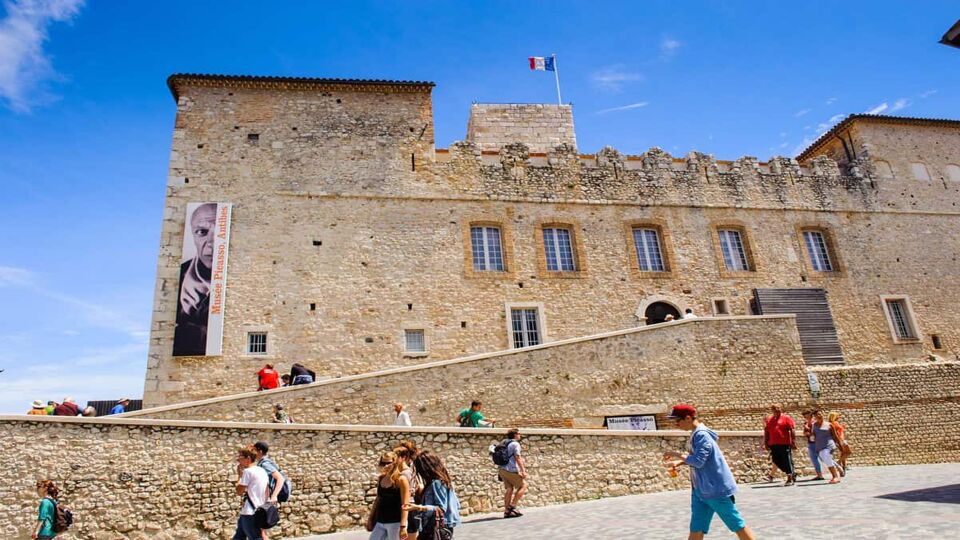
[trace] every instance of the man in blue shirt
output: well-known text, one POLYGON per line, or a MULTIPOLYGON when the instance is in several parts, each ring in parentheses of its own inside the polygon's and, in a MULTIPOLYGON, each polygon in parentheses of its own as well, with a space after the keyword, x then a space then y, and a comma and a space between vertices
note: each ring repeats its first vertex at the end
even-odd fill
POLYGON ((126 408, 129 404, 129 399, 125 398, 121 398, 123 399, 118 400, 117 404, 111 409, 109 414, 113 415, 116 414, 121 414, 125 412, 126 408))
POLYGON ((664 452, 663 457, 666 464, 672 467, 686 465, 691 468, 692 491, 691 496, 691 519, 688 540, 702 540, 709 530, 710 523, 716 512, 729 530, 736 533, 740 540, 754 540, 754 535, 746 526, 736 507, 734 494, 737 490, 736 483, 728 465, 717 443, 719 436, 700 422, 695 407, 685 404, 679 404, 674 406, 668 418, 676 421, 677 427, 692 432, 687 444, 687 455, 672 451, 664 452))

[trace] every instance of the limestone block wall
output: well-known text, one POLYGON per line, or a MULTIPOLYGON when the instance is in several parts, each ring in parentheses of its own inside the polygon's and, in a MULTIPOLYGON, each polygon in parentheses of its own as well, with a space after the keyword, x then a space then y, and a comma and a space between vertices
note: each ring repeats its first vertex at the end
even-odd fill
POLYGON ((842 414, 841 422, 847 426, 847 437, 856 452, 855 457, 870 456, 873 463, 882 464, 933 461, 955 461, 960 459, 960 362, 927 362, 922 364, 833 367, 817 367, 809 370, 817 375, 822 391, 815 405, 825 411, 836 411, 842 414))
MULTIPOLYGON (((28 539, 35 521, 37 501, 33 490, 35 480, 47 478, 63 487, 62 503, 70 507, 77 519, 72 532, 59 538, 108 540, 177 539, 229 539, 233 533, 241 499, 234 494, 236 449, 262 439, 270 443, 272 456, 295 484, 294 499, 283 506, 281 526, 271 536, 293 537, 359 527, 373 499, 378 456, 404 438, 437 452, 444 458, 466 513, 495 510, 502 499, 502 485, 494 479, 495 469, 488 455, 488 446, 501 438, 503 431, 426 428, 410 430, 340 426, 286 426, 142 420, 8 417, 0 417, 0 448, 9 466, 0 468, 0 532, 8 539, 28 539)), ((607 432, 564 430, 528 430, 523 442, 531 488, 523 503, 534 506, 687 487, 686 478, 671 479, 659 463, 665 449, 683 450, 686 432, 607 432)), ((740 482, 757 481, 768 466, 767 459, 757 453, 758 432, 725 432, 721 434, 721 447, 740 482)))
MULTIPOLYGON (((538 305, 545 324, 543 340, 552 341, 637 326, 637 310, 656 299, 709 316, 715 299, 727 300, 732 315, 749 315, 749 298, 756 287, 821 287, 826 289, 848 363, 912 362, 931 353, 954 358, 960 334, 956 315, 960 235, 944 233, 957 229, 960 192, 948 182, 911 182, 878 176, 867 162, 841 167, 823 155, 802 164, 788 158, 719 160, 696 151, 681 159, 655 148, 640 155, 625 155, 610 147, 582 157, 571 143, 561 144, 538 156, 523 133, 493 155, 468 141, 434 157, 430 91, 351 90, 343 87, 316 91, 225 86, 185 86, 180 90, 159 256, 144 404, 152 406, 232 394, 253 389, 253 373, 267 360, 285 369, 295 361, 310 365, 323 376, 337 377, 509 348, 506 305, 517 303, 538 305), (228 276, 223 357, 171 357, 186 204, 199 201, 224 201, 234 205, 228 276), (580 271, 567 277, 543 271, 542 224, 561 224, 574 230, 580 271), (506 265, 505 272, 472 272, 469 229, 478 222, 501 227, 506 265), (639 273, 630 230, 640 223, 661 227, 669 272, 639 273), (718 256, 716 226, 742 226, 755 261, 752 272, 729 274, 718 256), (880 295, 906 295, 913 306, 918 339, 894 343, 880 295), (820 226, 832 238, 837 272, 813 272, 799 229, 820 226), (270 352, 265 358, 246 355, 246 332, 268 331, 270 352), (429 348, 425 355, 404 352, 404 329, 423 329, 429 348), (934 351, 934 334, 943 348, 934 351)), ((923 137, 891 138, 888 147, 939 148, 949 157, 954 134, 930 131, 923 137)))
POLYGON ((332 380, 266 392, 255 392, 127 413, 127 417, 204 420, 269 421, 274 403, 282 403, 297 421, 307 423, 390 424, 393 402, 404 402, 417 425, 454 425, 457 412, 476 398, 484 401, 484 412, 501 426, 602 426, 604 407, 651 404, 663 407, 680 401, 693 402, 707 413, 713 409, 763 411, 772 400, 795 406, 808 401, 805 370, 793 316, 699 318, 563 341, 529 349, 502 352, 332 380))
POLYGON ((522 142, 534 152, 545 153, 562 144, 576 148, 576 143, 573 119, 572 105, 528 104, 472 104, 468 123, 466 140, 476 144, 481 150, 494 151, 513 143, 522 142))

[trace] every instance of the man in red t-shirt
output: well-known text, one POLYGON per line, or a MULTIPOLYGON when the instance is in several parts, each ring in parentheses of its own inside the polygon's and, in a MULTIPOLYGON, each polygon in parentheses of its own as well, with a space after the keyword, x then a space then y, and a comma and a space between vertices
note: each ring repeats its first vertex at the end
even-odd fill
POLYGON ((782 412, 782 406, 778 404, 771 404, 771 416, 766 418, 764 432, 764 448, 769 451, 774 464, 788 476, 784 486, 794 485, 796 478, 792 457, 792 450, 796 449, 795 436, 795 424, 793 419, 782 412))
POLYGON ((261 370, 257 372, 258 381, 259 385, 258 390, 268 390, 280 387, 279 386, 279 373, 273 369, 272 364, 267 363, 261 370))

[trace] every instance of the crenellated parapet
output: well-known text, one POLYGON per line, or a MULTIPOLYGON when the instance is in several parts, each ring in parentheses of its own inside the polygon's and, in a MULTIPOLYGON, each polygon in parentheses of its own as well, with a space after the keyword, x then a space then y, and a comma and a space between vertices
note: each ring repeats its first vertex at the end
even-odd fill
POLYGON ((551 201, 622 202, 649 205, 767 207, 795 207, 821 210, 836 209, 868 209, 876 207, 873 169, 867 157, 841 168, 830 158, 819 156, 802 165, 789 157, 775 157, 764 163, 749 155, 731 161, 716 160, 712 155, 694 151, 680 158, 656 146, 639 155, 627 155, 608 145, 593 155, 579 155, 571 144, 562 144, 546 152, 534 152, 524 143, 505 144, 496 151, 484 151, 471 142, 455 142, 448 150, 440 152, 435 171, 453 190, 496 199, 513 198, 551 201))

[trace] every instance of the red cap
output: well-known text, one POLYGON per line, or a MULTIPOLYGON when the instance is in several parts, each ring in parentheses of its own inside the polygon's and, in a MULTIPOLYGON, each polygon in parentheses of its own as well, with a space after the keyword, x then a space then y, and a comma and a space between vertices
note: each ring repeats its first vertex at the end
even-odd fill
POLYGON ((666 418, 673 419, 682 419, 688 416, 695 418, 697 413, 696 409, 692 405, 686 404, 681 403, 674 406, 671 412, 666 418))

